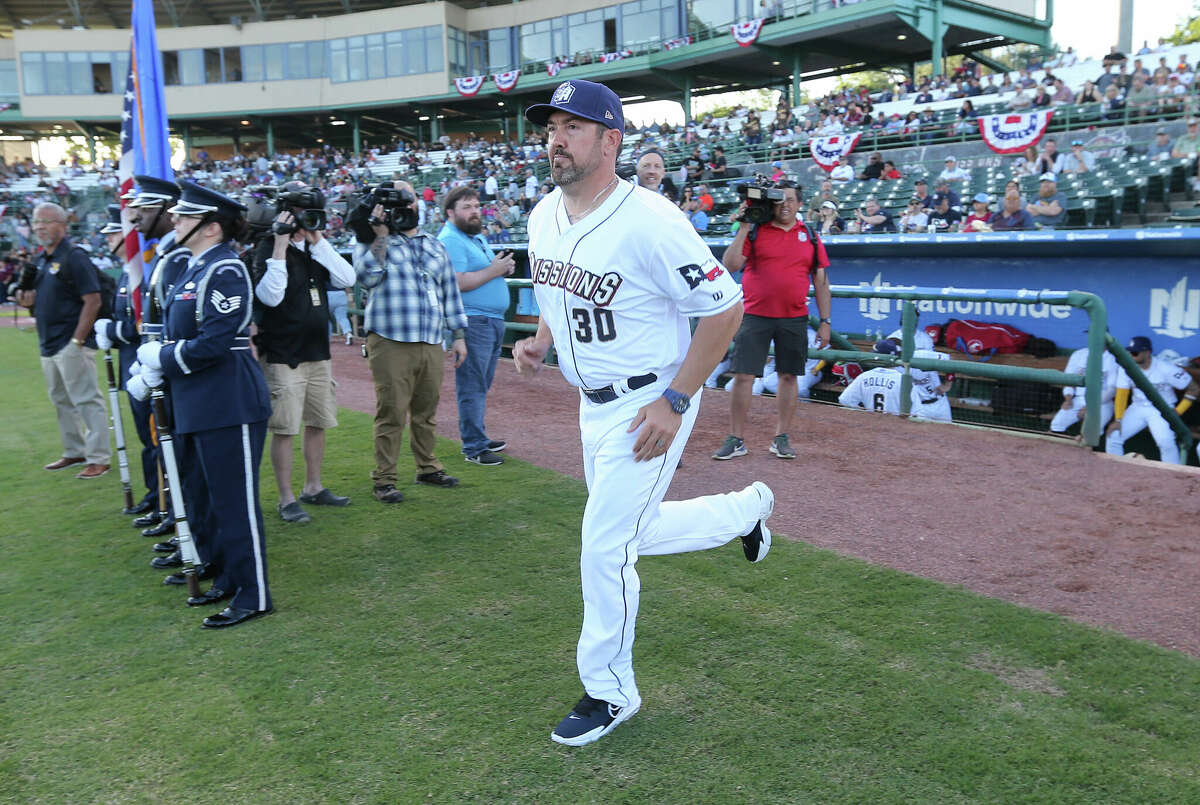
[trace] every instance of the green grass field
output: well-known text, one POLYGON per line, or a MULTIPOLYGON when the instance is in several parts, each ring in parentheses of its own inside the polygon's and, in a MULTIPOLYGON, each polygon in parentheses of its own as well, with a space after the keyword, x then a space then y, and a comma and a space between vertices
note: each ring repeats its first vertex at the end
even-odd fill
POLYGON ((60 453, 54 417, 43 387, 33 334, 0 329, 0 381, 5 419, 0 433, 0 802, 456 803, 831 803, 903 802, 1190 803, 1200 802, 1200 662, 1180 654, 781 539, 761 566, 745 563, 738 542, 716 551, 642 561, 643 601, 636 655, 643 710, 600 743, 574 750, 551 743, 547 734, 581 693, 573 661, 581 611, 577 564, 578 524, 585 496, 584 484, 512 459, 501 471, 464 465, 451 441, 440 452, 464 483, 455 491, 405 485, 406 502, 387 508, 369 498, 370 420, 347 410, 329 442, 325 481, 355 501, 344 511, 315 510, 312 525, 285 527, 278 522, 268 460, 262 466, 274 616, 224 632, 201 630, 199 612, 147 566, 151 545, 121 516, 117 472, 93 483, 39 468, 60 453))

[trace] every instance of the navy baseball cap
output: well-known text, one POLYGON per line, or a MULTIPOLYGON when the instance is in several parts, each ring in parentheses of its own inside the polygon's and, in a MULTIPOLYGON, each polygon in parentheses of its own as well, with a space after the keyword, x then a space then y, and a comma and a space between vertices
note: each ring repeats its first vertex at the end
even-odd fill
POLYGON ((557 111, 564 111, 581 118, 593 121, 612 129, 624 132, 624 120, 621 102, 617 94, 603 84, 580 79, 573 79, 563 82, 556 88, 548 104, 535 104, 525 110, 525 118, 536 125, 545 126, 550 115, 557 111))
POLYGON ((1147 336, 1134 336, 1130 341, 1126 347, 1127 351, 1132 354, 1139 353, 1145 351, 1152 350, 1152 342, 1147 336))
POLYGON ((899 355, 901 351, 901 347, 894 340, 885 338, 874 343, 873 350, 876 353, 890 355, 899 355))

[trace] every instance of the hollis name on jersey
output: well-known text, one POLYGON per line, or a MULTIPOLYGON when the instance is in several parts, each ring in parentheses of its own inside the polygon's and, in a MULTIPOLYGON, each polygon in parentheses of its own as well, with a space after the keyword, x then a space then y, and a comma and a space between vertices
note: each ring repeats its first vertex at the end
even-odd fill
POLYGON ((895 378, 875 376, 864 378, 863 385, 868 386, 878 386, 891 389, 897 383, 895 378))
POLYGON ((621 276, 615 272, 609 272, 599 276, 572 264, 539 258, 531 254, 530 258, 532 267, 531 274, 532 280, 535 284, 552 286, 561 288, 600 307, 609 305, 614 298, 622 282, 621 276))

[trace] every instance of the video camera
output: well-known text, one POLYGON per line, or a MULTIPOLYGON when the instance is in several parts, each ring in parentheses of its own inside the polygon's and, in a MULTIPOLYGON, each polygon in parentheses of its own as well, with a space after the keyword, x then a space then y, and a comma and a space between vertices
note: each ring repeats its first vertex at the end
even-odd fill
POLYGON ((18 278, 15 290, 27 291, 35 289, 38 266, 32 259, 27 249, 22 248, 11 251, 8 258, 19 266, 18 278))
POLYGON ((318 231, 324 230, 327 225, 326 200, 324 194, 317 188, 291 183, 283 186, 261 185, 248 187, 243 200, 247 207, 247 221, 254 236, 265 234, 268 230, 277 235, 291 234, 297 230, 318 231), (293 222, 289 224, 281 223, 275 220, 282 211, 292 212, 293 222))
POLYGON ((347 225, 353 231, 358 242, 369 245, 375 240, 375 233, 372 227, 384 222, 392 233, 411 230, 418 226, 419 217, 415 202, 415 195, 407 189, 395 187, 392 182, 383 182, 366 190, 348 216, 347 225), (382 206, 386 216, 382 221, 372 216, 375 206, 382 206))
POLYGON ((785 197, 784 191, 777 184, 761 173, 756 173, 752 182, 739 185, 736 190, 746 202, 746 207, 743 213, 734 219, 754 225, 761 225, 771 221, 774 216, 774 205, 783 201, 785 197))

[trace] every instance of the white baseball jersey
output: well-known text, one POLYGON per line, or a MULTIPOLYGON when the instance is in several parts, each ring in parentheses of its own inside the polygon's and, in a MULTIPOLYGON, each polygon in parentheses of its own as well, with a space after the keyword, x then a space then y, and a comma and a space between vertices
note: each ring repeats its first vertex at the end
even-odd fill
POLYGON ((561 371, 568 381, 583 388, 600 388, 650 371, 669 379, 675 376, 690 344, 689 316, 704 317, 722 312, 742 299, 741 288, 711 253, 682 212, 663 196, 622 181, 600 207, 575 224, 570 224, 561 190, 557 188, 532 210, 528 225, 530 270, 540 314, 552 333, 561 371))
MULTIPOLYGON (((1112 354, 1106 350, 1103 355, 1102 362, 1102 387, 1101 396, 1102 402, 1110 402, 1114 399, 1118 375, 1123 373, 1112 354)), ((1069 358, 1064 371, 1068 374, 1076 374, 1085 375, 1089 351, 1087 347, 1073 351, 1069 358)), ((1083 398, 1086 390, 1084 386, 1077 387, 1064 387, 1062 394, 1083 398)))
MULTIPOLYGON (((1158 358, 1152 358, 1150 366, 1144 370, 1144 374, 1160 393, 1168 404, 1174 405, 1178 399, 1177 390, 1184 390, 1192 381, 1191 375, 1183 369, 1158 358)), ((1141 405, 1152 406, 1144 392, 1135 386, 1125 370, 1120 369, 1116 385, 1117 389, 1132 389, 1131 406, 1141 405)))
POLYGON ((879 367, 860 374, 838 397, 839 404, 849 407, 861 407, 871 410, 896 415, 900 414, 902 370, 889 367, 879 367))
MULTIPOLYGON (((918 327, 914 332, 914 349, 933 351, 935 346, 931 336, 922 329, 918 327)), ((892 339, 902 340, 903 333, 902 329, 897 329, 886 337, 892 339)))
MULTIPOLYGON (((932 398, 939 396, 937 389, 942 381, 938 371, 910 368, 909 373, 912 379, 914 395, 914 399, 924 403, 932 402, 932 398)), ((949 355, 930 349, 914 349, 913 357, 940 360, 949 360, 949 355)))

